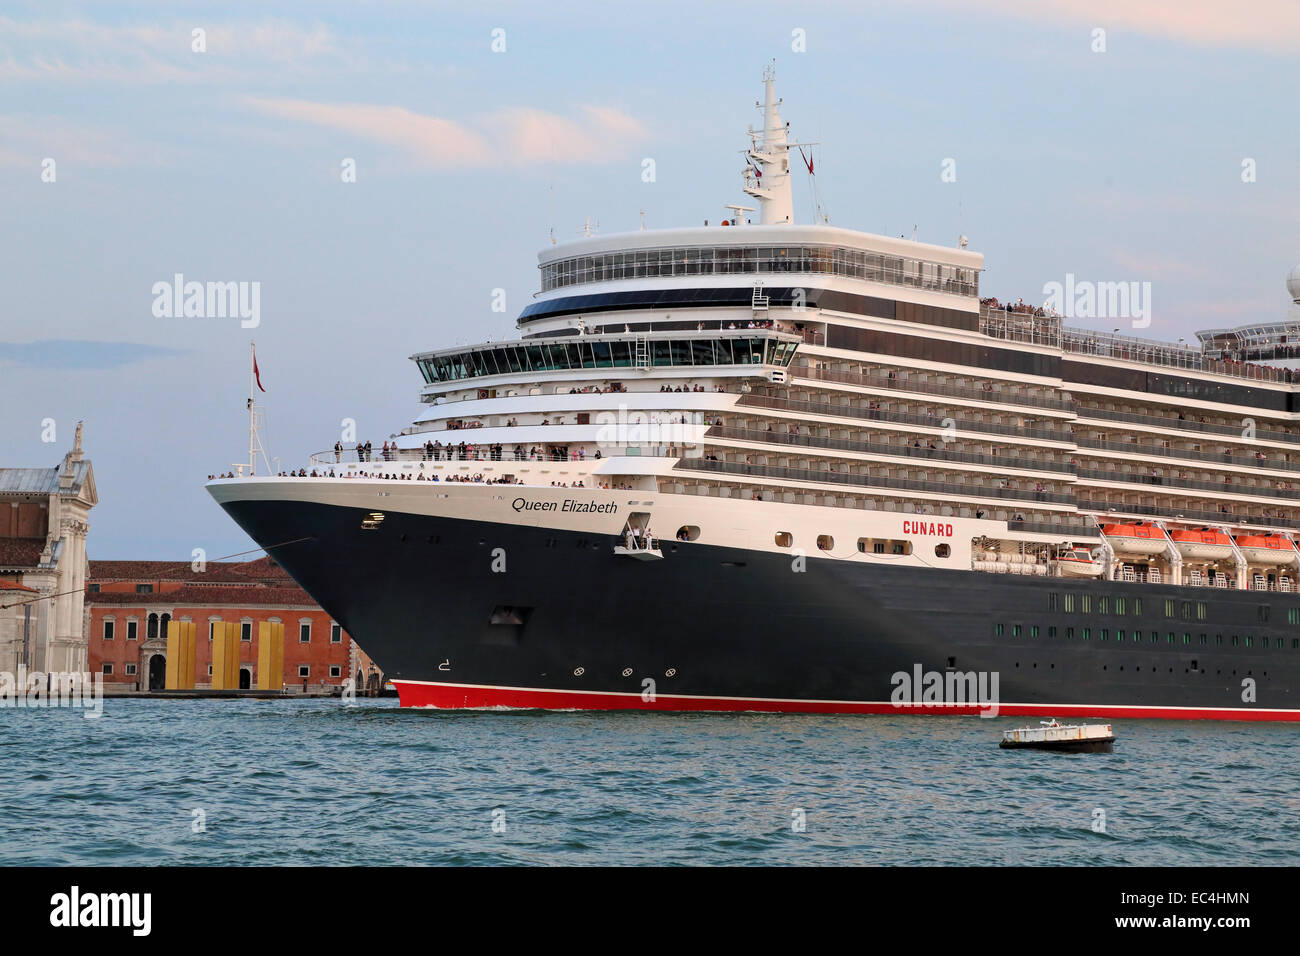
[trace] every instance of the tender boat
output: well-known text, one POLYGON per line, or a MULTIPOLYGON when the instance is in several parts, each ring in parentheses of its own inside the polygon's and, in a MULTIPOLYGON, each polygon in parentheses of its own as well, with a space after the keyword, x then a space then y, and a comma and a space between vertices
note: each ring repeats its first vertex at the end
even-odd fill
POLYGON ((1103 526, 1103 533, 1113 549, 1117 554, 1136 555, 1158 555, 1166 550, 1168 540, 1160 526, 1139 522, 1129 524, 1107 524, 1103 526))
POLYGON ((1068 548, 1059 550, 1056 557, 1058 568, 1062 576, 1071 577, 1097 577, 1103 572, 1103 563, 1086 549, 1080 548, 1068 548))
POLYGON ((1263 535, 1241 535, 1236 540, 1237 545, 1248 562, 1252 564, 1270 566, 1283 566, 1294 565, 1300 560, 1293 542, 1282 534, 1265 534, 1263 535))
POLYGON ((1112 752, 1115 738, 1110 724, 1063 725, 1053 719, 1048 721, 1041 721, 1038 728, 1027 727, 1004 731, 999 746, 1004 749, 1036 749, 1063 752, 1112 752))
POLYGON ((1225 532, 1212 528, 1180 529, 1170 531, 1169 536, 1180 553, 1184 558, 1201 561, 1215 561, 1230 558, 1233 552, 1231 539, 1225 532))

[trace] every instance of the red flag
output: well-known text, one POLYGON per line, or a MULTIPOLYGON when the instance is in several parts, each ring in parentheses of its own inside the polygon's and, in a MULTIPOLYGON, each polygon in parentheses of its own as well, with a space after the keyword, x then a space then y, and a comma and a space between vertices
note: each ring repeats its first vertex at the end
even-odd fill
POLYGON ((260 381, 260 374, 255 355, 255 349, 253 352, 253 372, 258 388, 264 392, 266 391, 261 382, 260 381))
POLYGON ((799 150, 807 168, 808 172, 810 175, 814 174, 814 159, 804 154, 803 148, 801 146, 799 150))

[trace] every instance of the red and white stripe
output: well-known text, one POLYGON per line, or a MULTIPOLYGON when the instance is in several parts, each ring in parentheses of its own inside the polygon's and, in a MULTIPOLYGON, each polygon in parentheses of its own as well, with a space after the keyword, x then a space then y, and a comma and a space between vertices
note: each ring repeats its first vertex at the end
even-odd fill
MULTIPOLYGON (((976 715, 989 709, 978 704, 897 704, 890 701, 860 701, 697 696, 659 693, 646 700, 639 692, 608 692, 394 680, 402 707, 449 709, 484 709, 621 710, 923 715, 976 715)), ((1059 716, 1164 719, 1247 720, 1254 721, 1300 721, 1300 709, 1154 706, 1147 705, 999 703, 995 706, 995 716, 1059 716)))

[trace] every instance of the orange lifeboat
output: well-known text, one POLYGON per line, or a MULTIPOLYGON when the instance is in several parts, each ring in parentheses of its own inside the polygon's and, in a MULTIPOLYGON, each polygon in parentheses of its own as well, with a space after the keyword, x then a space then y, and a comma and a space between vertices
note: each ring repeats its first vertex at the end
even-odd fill
POLYGON ((1162 529, 1154 525, 1138 522, 1129 524, 1107 524, 1102 527, 1103 534, 1116 554, 1135 555, 1157 555, 1166 550, 1168 540, 1162 529))
POLYGON ((1202 528, 1197 530, 1183 529, 1171 530, 1168 535, 1184 558, 1202 561, 1214 561, 1226 559, 1232 556, 1232 541, 1225 532, 1211 528, 1202 528))
POLYGON ((1283 534, 1270 534, 1260 535, 1241 535, 1236 538, 1237 545, 1248 562, 1252 564, 1267 566, 1295 565, 1300 559, 1293 542, 1283 534))

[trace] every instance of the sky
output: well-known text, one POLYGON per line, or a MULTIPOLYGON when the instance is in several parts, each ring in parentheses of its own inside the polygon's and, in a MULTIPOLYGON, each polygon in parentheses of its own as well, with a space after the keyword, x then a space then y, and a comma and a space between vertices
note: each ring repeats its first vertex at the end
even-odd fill
MULTIPOLYGON (((420 406, 413 352, 512 336, 514 319, 537 289, 537 251, 578 237, 588 218, 604 233, 715 223, 740 201, 741 157, 765 65, 774 60, 784 116, 798 140, 815 143, 817 192, 832 225, 952 246, 962 234, 985 258, 982 294, 1039 301, 1046 283, 1077 279, 1151 282, 1151 324, 1141 335, 1174 341, 1202 328, 1280 319, 1288 307, 1284 276, 1300 260, 1299 5, 1292 0, 914 0, 898 3, 613 3, 255 2, 5 2, 0 21, 0 466, 52 467, 67 449, 81 420, 100 495, 87 545, 93 559, 186 559, 200 546, 212 560, 253 546, 202 489, 207 476, 246 458, 249 342, 256 341, 269 452, 286 469, 333 445, 346 418, 376 444, 409 423, 420 406), (160 316, 156 283, 257 282, 260 318, 160 316)), ((796 220, 812 221, 812 191, 805 175, 795 181, 796 220)))

